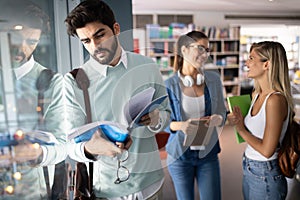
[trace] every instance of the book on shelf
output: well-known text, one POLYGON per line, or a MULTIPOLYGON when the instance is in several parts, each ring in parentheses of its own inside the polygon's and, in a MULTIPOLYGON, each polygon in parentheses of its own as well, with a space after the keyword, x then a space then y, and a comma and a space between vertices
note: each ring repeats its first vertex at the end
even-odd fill
POLYGON ((203 26, 198 29, 203 32, 211 39, 236 39, 238 40, 240 36, 240 28, 239 26, 233 27, 224 27, 224 28, 213 26, 205 27, 207 26, 203 26))
POLYGON ((208 33, 207 34, 208 38, 214 39, 215 37, 216 39, 216 29, 218 29, 214 26, 212 26, 208 28, 208 33))
POLYGON ((98 121, 83 125, 83 126, 73 129, 68 136, 68 140, 72 140, 76 143, 87 141, 90 139, 97 129, 101 130, 105 134, 106 138, 113 142, 123 142, 127 140, 128 135, 132 129, 141 126, 139 123, 142 117, 143 116, 150 113, 156 109, 167 97, 167 95, 164 95, 157 98, 153 99, 155 91, 155 88, 150 87, 133 96, 125 105, 123 110, 125 117, 126 121, 128 122, 128 126, 116 122, 106 121, 98 121))
MULTIPOLYGON (((234 106, 238 106, 240 109, 242 113, 242 114, 244 118, 247 114, 249 110, 251 103, 251 98, 249 94, 244 94, 246 95, 234 96, 227 97, 228 106, 231 113, 234 107, 234 106)), ((238 143, 242 143, 246 141, 239 135, 239 134, 235 129, 235 131, 236 139, 238 143)))
POLYGON ((240 26, 233 26, 235 27, 230 27, 229 30, 229 37, 232 39, 240 39, 240 26))
POLYGON ((160 34, 160 25, 156 24, 147 24, 146 27, 148 31, 149 37, 150 38, 159 38, 160 34))
POLYGON ((225 62, 226 64, 224 65, 229 66, 233 66, 238 65, 238 57, 236 56, 226 56, 225 58, 225 62))
POLYGON ((235 41, 230 40, 232 41, 225 41, 224 44, 224 52, 239 52, 239 42, 234 40, 235 41))

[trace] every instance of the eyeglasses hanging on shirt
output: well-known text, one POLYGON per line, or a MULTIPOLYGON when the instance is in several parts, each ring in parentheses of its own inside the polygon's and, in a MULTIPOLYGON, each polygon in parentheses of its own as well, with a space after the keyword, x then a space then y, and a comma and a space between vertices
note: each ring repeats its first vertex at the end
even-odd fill
POLYGON ((123 163, 128 160, 129 154, 127 150, 126 150, 121 154, 117 155, 118 162, 117 177, 117 178, 114 183, 117 184, 119 184, 128 180, 130 175, 130 173, 128 169, 123 165, 120 165, 123 163))

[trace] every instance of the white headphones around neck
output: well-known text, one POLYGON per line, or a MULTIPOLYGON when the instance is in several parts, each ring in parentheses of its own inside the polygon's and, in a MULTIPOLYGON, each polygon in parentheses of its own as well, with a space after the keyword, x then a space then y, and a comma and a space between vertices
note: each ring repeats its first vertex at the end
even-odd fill
MULTIPOLYGON (((194 84, 194 80, 191 76, 187 75, 188 76, 182 76, 182 75, 178 69, 178 75, 182 82, 185 87, 192 87, 194 84)), ((196 84, 199 85, 203 84, 205 79, 204 77, 205 76, 200 73, 198 73, 197 76, 196 84)))

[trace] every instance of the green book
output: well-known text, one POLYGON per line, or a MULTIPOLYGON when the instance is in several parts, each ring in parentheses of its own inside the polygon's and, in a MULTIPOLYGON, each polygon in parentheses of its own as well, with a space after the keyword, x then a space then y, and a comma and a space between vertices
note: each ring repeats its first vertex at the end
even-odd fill
MULTIPOLYGON (((238 106, 241 110, 243 116, 245 117, 247 114, 251 104, 251 98, 249 94, 244 95, 236 96, 227 97, 227 100, 230 112, 232 112, 232 110, 234 106, 238 106)), ((236 139, 239 144, 246 141, 239 135, 239 134, 235 129, 235 131, 236 139)))

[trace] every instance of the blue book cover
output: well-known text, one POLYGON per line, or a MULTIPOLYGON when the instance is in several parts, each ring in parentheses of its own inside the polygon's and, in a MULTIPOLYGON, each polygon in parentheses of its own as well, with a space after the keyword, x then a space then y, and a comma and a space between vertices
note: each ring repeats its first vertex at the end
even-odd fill
POLYGON ((75 143, 78 143, 90 140, 93 135, 98 129, 103 133, 105 138, 112 142, 125 142, 127 139, 129 134, 128 133, 127 129, 123 126, 119 124, 110 122, 104 122, 106 121, 102 122, 96 122, 90 123, 76 129, 72 130, 68 137, 69 140, 74 140, 75 143))
POLYGON ((154 99, 153 98, 155 92, 155 88, 150 87, 140 92, 139 92, 130 98, 130 99, 124 106, 123 110, 125 119, 128 123, 126 127, 120 123, 107 121, 100 121, 89 123, 77 128, 72 130, 68 137, 69 140, 74 140, 75 143, 77 143, 90 140, 94 133, 99 129, 106 137, 106 138, 112 142, 124 142, 127 140, 130 130, 137 127, 141 126, 139 123, 141 119, 144 115, 148 114, 158 108, 163 101, 167 98, 167 94, 154 99))

